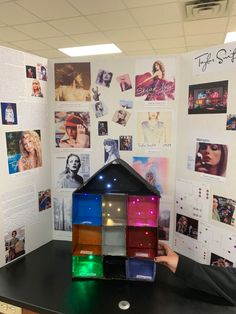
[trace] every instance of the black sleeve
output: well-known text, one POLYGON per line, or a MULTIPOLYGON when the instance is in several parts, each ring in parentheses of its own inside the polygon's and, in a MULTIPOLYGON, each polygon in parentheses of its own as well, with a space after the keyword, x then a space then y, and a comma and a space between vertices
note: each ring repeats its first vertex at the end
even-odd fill
POLYGON ((228 267, 227 268, 207 265, 200 264, 184 256, 180 255, 179 257, 179 261, 175 275, 184 280, 189 287, 203 291, 213 295, 221 297, 225 299, 232 304, 236 306, 236 268, 228 267))

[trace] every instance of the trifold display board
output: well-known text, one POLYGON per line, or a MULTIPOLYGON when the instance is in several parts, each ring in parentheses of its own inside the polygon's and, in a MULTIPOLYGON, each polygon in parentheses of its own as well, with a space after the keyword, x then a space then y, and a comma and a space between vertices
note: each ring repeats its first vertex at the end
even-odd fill
MULTIPOLYGON (((185 54, 164 56, 71 58, 50 60, 2 47, 0 49, 0 65, 2 76, 0 80, 0 140, 1 175, 0 222, 0 267, 53 239, 72 240, 72 192, 78 189, 102 167, 118 157, 123 159, 161 194, 158 216, 158 239, 168 242, 179 252, 205 264, 236 266, 236 198, 235 194, 236 180, 236 143, 235 139, 236 123, 235 102, 236 98, 235 59, 235 42, 185 54), (29 152, 33 145, 33 155, 29 152)), ((129 196, 143 196, 142 189, 131 191, 128 174, 125 178, 128 188, 123 192, 119 189, 108 192, 93 190, 92 194, 101 196, 104 203, 110 194, 120 194, 127 198, 126 218, 115 225, 117 233, 108 236, 109 219, 101 220, 101 256, 108 256, 111 248, 108 242, 125 228, 125 248, 119 245, 128 259, 133 260, 132 250, 126 242, 135 226, 136 218, 129 215, 129 196)), ((108 209, 102 207, 102 214, 109 214, 108 209)), ((139 227, 157 228, 152 225, 139 227)))
POLYGON ((156 265, 153 258, 157 256, 158 234, 159 191, 155 189, 150 185, 130 167, 124 161, 117 159, 104 167, 95 174, 84 186, 73 193, 73 215, 72 220, 73 224, 72 235, 73 246, 72 269, 72 275, 74 279, 85 278, 120 279, 154 281, 156 273, 156 265))

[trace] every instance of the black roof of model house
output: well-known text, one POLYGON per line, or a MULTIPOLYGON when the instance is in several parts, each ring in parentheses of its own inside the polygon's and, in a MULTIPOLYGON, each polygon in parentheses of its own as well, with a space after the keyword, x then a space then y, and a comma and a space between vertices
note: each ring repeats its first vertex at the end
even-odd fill
POLYGON ((151 185, 140 175, 127 163, 121 159, 117 159, 105 165, 85 182, 83 186, 74 191, 74 193, 104 194, 111 193, 115 193, 135 195, 155 195, 160 196, 160 192, 153 186, 151 185))

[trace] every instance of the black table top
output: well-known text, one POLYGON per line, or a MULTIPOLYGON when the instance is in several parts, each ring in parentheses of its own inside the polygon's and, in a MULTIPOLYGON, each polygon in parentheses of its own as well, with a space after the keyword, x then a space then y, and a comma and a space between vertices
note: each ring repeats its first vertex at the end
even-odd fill
POLYGON ((202 313, 210 314, 221 313, 227 314, 232 313, 236 314, 236 307, 230 306, 224 300, 186 287, 185 284, 162 265, 158 265, 157 274, 157 278, 154 283, 137 281, 101 280, 94 280, 72 281, 71 276, 71 242, 67 241, 51 241, 40 248, 4 267, 0 269, 0 300, 21 307, 33 310, 40 313, 90 314, 120 314, 124 313, 131 314, 155 314, 159 313, 172 314, 179 313, 183 314, 202 313), (118 304, 122 300, 127 300, 130 304, 130 308, 126 311, 119 309, 118 304))

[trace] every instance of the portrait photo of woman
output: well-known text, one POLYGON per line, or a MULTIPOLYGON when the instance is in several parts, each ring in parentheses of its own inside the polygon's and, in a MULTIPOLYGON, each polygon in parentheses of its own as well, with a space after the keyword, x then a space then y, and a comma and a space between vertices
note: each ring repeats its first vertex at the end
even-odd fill
POLYGON ((113 121, 119 124, 119 125, 126 126, 128 121, 131 114, 126 110, 122 109, 115 111, 114 115, 112 119, 112 121, 113 121))
POLYGON ((198 224, 199 224, 198 220, 185 216, 180 214, 176 214, 176 232, 177 232, 192 238, 197 239, 198 233, 198 224))
POLYGON ((100 101, 99 101, 95 103, 94 106, 94 110, 96 118, 102 117, 103 116, 107 114, 108 112, 107 107, 104 102, 100 101))
POLYGON ((5 235, 5 257, 6 263, 7 263, 25 254, 25 228, 23 227, 19 227, 21 228, 18 228, 9 232, 9 233, 5 235))
POLYGON ((70 153, 72 154, 69 154, 66 160, 65 170, 59 174, 59 176, 57 182, 57 188, 62 188, 60 189, 67 188, 73 188, 73 189, 81 187, 83 185, 84 181, 82 176, 78 174, 81 167, 81 162, 80 157, 76 154, 70 153))
POLYGON ((212 211, 212 219, 218 221, 220 221, 220 209, 219 200, 217 196, 215 195, 213 195, 212 211))
POLYGON ((112 139, 105 139, 104 142, 105 160, 105 164, 106 164, 120 157, 118 149, 118 140, 112 139))
POLYGON ((28 78, 32 78, 36 79, 36 68, 35 66, 27 65, 26 66, 26 77, 28 78))
POLYGON ((9 174, 13 174, 18 172, 22 172, 36 168, 42 167, 42 153, 41 138, 41 134, 40 130, 25 130, 27 131, 6 132, 7 153, 8 161, 9 174))
POLYGON ((97 73, 96 83, 102 86, 106 87, 110 87, 111 81, 112 81, 113 73, 109 71, 103 70, 99 70, 98 75, 97 73))
POLYGON ((90 77, 90 63, 59 63, 55 65, 55 101, 91 101, 90 88, 91 81, 90 77))
POLYGON ((32 82, 32 91, 31 96, 38 97, 43 97, 43 94, 41 90, 41 86, 39 80, 35 79, 32 82))
POLYGON ((226 175, 227 160, 228 154, 228 150, 227 145, 221 144, 217 144, 205 142, 197 142, 196 147, 195 167, 195 171, 211 175, 225 177, 226 175))
POLYGON ((159 60, 155 60, 152 65, 152 69, 151 72, 147 72, 140 74, 136 75, 135 80, 135 96, 140 97, 144 96, 144 100, 149 101, 154 101, 175 100, 175 78, 169 75, 171 79, 167 79, 166 66, 163 61, 159 60))
POLYGON ((20 159, 18 161, 18 171, 21 172, 42 166, 42 159, 41 142, 39 134, 35 131, 23 131, 21 135, 19 142, 20 153, 21 155, 20 159))
POLYGON ((160 114, 159 112, 148 112, 148 120, 142 122, 142 128, 144 136, 144 141, 150 143, 158 142, 159 143, 164 143, 165 141, 165 130, 164 123, 158 119, 160 114))
POLYGON ((59 124, 61 129, 61 133, 59 134, 56 130, 56 136, 58 143, 57 143, 59 147, 64 148, 89 148, 90 146, 90 142, 89 119, 89 115, 88 113, 76 112, 68 112, 62 119, 62 120, 59 124), (63 134, 63 136, 60 135, 61 134, 63 134))
POLYGON ((127 90, 132 89, 132 86, 129 74, 124 74, 126 75, 122 75, 118 77, 117 78, 117 82, 119 83, 120 89, 123 92, 127 90))
POLYGON ((13 125, 18 124, 17 113, 17 107, 16 103, 5 103, 1 102, 1 106, 2 120, 2 124, 7 125, 13 125))

